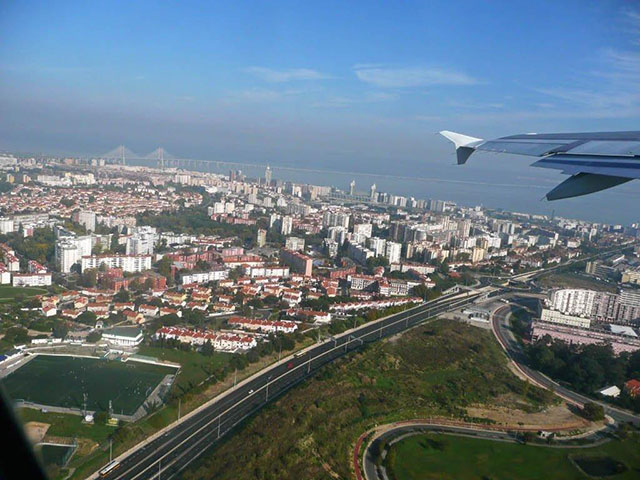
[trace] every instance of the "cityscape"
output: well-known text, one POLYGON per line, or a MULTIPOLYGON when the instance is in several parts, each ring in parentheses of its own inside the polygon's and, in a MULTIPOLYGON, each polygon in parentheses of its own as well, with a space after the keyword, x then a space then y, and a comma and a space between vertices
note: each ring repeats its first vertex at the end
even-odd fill
MULTIPOLYGON (((41 444, 48 445, 47 420, 52 414, 76 415, 82 431, 97 423, 110 426, 99 434, 62 436, 49 447, 71 452, 70 462, 88 475, 107 438, 129 473, 156 475, 152 462, 166 461, 166 475, 183 470, 190 457, 174 457, 173 444, 158 447, 160 458, 135 463, 136 446, 124 436, 129 426, 166 412, 153 429, 165 430, 203 428, 198 411, 218 416, 216 439, 246 415, 243 396, 222 415, 216 393, 243 386, 250 402, 267 403, 270 384, 274 398, 333 358, 322 349, 338 348, 340 356, 360 346, 372 329, 380 338, 411 327, 411 317, 428 318, 440 311, 443 318, 484 331, 494 329, 514 362, 527 354, 526 363, 574 385, 574 403, 589 395, 607 418, 636 422, 640 398, 635 370, 640 349, 637 326, 640 318, 640 225, 607 225, 571 219, 464 206, 437 199, 418 199, 379 191, 374 183, 362 192, 352 180, 347 192, 328 185, 298 184, 276 178, 268 166, 259 178, 250 178, 237 169, 222 175, 160 165, 153 167, 126 165, 108 159, 3 156, 0 229, 3 336, 2 384, 24 413, 30 435, 39 435, 41 444), (569 345, 573 356, 593 347, 622 368, 612 372, 606 364, 586 365, 585 378, 573 378, 548 355, 561 355, 561 345, 569 345), (54 390, 38 387, 48 377, 60 377, 54 390), (118 392, 103 386, 113 378, 127 386, 118 392), (379 327, 381 320, 397 318, 406 325, 379 327), (517 335, 518 347, 510 346, 502 335, 517 335), (504 314, 514 304, 511 327, 504 314)), ((562 441, 566 427, 543 423, 535 426, 562 441)), ((578 414, 566 410, 561 420, 586 433, 578 414)), ((180 438, 175 441, 200 453, 207 448, 180 438)), ((523 375, 535 388, 547 386, 533 374, 523 375)), ((120 468, 101 476, 118 478, 120 468)))
POLYGON ((632 480, 640 473, 640 168, 640 9, 627 0, 535 2, 408 1, 404 2, 205 2, 27 1, 0 3, 0 420, 5 441, 0 449, 0 480, 588 480, 632 480))

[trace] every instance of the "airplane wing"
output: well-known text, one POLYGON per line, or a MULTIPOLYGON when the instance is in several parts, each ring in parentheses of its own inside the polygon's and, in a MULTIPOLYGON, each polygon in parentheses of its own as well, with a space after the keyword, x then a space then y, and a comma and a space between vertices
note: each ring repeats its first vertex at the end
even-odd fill
POLYGON ((449 131, 443 131, 439 133, 455 144, 458 164, 464 164, 474 151, 514 154, 541 157, 531 165, 538 167, 557 169, 571 176, 545 195, 548 201, 584 195, 610 188, 640 177, 640 131, 618 132, 523 134, 509 136, 491 140, 485 140, 449 131))

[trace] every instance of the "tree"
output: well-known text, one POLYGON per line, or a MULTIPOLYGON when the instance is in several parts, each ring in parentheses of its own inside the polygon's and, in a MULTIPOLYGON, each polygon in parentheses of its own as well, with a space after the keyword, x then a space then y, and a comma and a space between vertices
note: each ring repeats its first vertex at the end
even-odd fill
POLYGON ((157 265, 159 274, 163 275, 167 280, 167 284, 171 286, 174 282, 174 280, 171 268, 172 262, 170 258, 165 256, 159 261, 157 265))
POLYGON ((586 402, 581 410, 581 415, 585 418, 591 421, 598 421, 604 419, 604 408, 600 405, 594 402, 586 402))
POLYGON ((27 329, 20 327, 10 327, 5 333, 3 340, 8 343, 15 345, 23 344, 29 342, 29 337, 27 329))
POLYGON ((531 442, 535 440, 536 436, 534 432, 528 431, 526 431, 522 433, 520 437, 522 442, 526 444, 531 442))
POLYGON ((76 321, 77 321, 86 325, 95 325, 97 318, 96 314, 92 312, 88 311, 85 311, 77 317, 76 321))
POLYGON ((80 285, 91 288, 95 288, 97 284, 97 273, 96 269, 90 268, 84 270, 81 275, 79 282, 80 285))
POLYGON ((254 363, 258 362, 260 357, 258 353, 255 349, 251 349, 246 355, 248 363, 254 363))
POLYGON ((202 350, 201 351, 203 355, 208 356, 212 356, 214 352, 214 349, 212 345, 210 340, 206 340, 208 341, 202 346, 202 350))
POLYGON ((68 333, 68 328, 65 323, 61 322, 60 322, 53 326, 53 336, 56 338, 64 339, 68 333))
POLYGON ((129 292, 123 288, 122 287, 114 296, 114 301, 120 303, 129 302, 131 298, 130 292, 129 292))
POLYGON ((93 330, 87 337, 87 342, 91 343, 95 343, 99 341, 101 339, 102 335, 101 331, 97 330, 93 330))

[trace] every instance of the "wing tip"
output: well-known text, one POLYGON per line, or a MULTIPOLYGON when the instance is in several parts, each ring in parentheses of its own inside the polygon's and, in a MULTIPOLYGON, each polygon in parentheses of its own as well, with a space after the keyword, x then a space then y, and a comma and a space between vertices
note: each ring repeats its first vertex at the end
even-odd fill
POLYGON ((443 130, 438 133, 445 137, 455 145, 458 165, 465 164, 471 154, 475 151, 475 147, 478 143, 483 141, 482 139, 447 130, 443 130))

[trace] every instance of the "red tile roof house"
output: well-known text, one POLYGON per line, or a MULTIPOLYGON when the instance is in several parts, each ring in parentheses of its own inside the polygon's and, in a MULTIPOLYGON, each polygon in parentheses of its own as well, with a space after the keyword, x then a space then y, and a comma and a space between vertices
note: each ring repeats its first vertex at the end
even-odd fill
POLYGON ((132 323, 136 324, 144 322, 144 317, 141 313, 128 310, 124 310, 123 313, 124 318, 132 323))
POLYGON ((634 379, 627 381, 625 384, 625 389, 629 394, 630 396, 635 398, 636 396, 640 395, 640 381, 635 379, 634 379))

